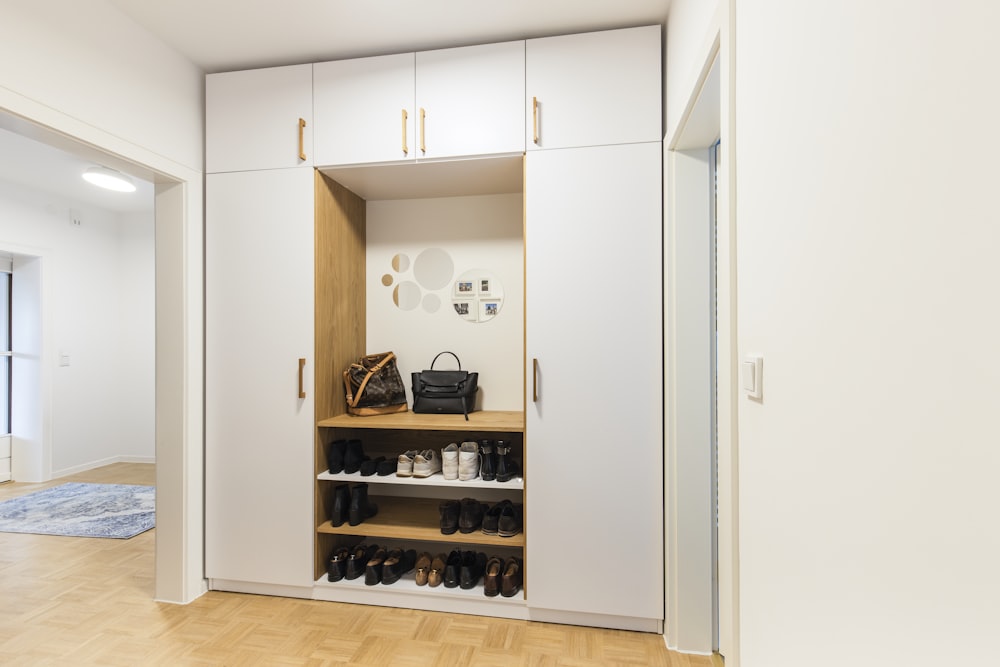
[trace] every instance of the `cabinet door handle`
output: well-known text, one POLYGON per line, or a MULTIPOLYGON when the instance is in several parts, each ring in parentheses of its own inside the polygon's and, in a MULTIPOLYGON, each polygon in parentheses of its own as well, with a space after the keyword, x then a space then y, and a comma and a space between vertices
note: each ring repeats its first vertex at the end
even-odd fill
POLYGON ((420 108, 420 148, 422 153, 426 154, 425 135, 425 117, 426 113, 424 108, 420 108))
POLYGON ((402 151, 404 155, 408 155, 407 136, 407 123, 408 115, 406 110, 402 109, 401 113, 402 123, 402 151))
POLYGON ((307 396, 304 389, 304 369, 306 362, 306 358, 298 358, 298 398, 303 399, 307 396))
POLYGON ((538 124, 538 101, 537 97, 532 97, 532 110, 533 118, 532 122, 533 126, 533 143, 537 145, 539 143, 538 124))
POLYGON ((538 374, 539 366, 537 358, 533 358, 532 379, 532 398, 533 402, 537 402, 539 397, 538 392, 538 374))
POLYGON ((298 158, 303 161, 307 159, 304 148, 304 129, 306 126, 306 122, 303 118, 299 118, 298 123, 298 158))

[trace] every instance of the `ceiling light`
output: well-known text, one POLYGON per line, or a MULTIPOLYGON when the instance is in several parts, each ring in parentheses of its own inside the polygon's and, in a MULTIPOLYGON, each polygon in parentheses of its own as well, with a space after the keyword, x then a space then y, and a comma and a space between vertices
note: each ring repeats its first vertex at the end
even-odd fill
POLYGON ((136 191, 136 187, 131 178, 121 172, 102 166, 97 167, 91 167, 85 170, 82 175, 85 180, 97 186, 108 189, 121 192, 132 192, 136 191))

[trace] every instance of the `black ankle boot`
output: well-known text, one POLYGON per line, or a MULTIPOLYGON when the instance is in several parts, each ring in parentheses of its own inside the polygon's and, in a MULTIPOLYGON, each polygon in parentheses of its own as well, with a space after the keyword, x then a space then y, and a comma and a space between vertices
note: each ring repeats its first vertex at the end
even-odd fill
POLYGON ((357 473, 360 469, 362 463, 369 457, 364 456, 362 441, 358 439, 352 439, 347 441, 346 446, 346 451, 344 457, 344 472, 347 474, 357 473))
POLYGON ((362 483, 354 486, 351 490, 350 506, 348 515, 349 525, 354 526, 358 525, 368 518, 374 517, 377 513, 378 509, 376 504, 369 501, 368 496, 368 483, 362 483))
POLYGON ((510 448, 506 442, 498 439, 496 447, 497 451, 496 474, 496 480, 499 482, 507 482, 516 477, 518 473, 516 463, 512 460, 508 458, 510 448))
POLYGON ((334 440, 331 444, 327 455, 329 474, 336 474, 342 472, 344 468, 344 460, 347 444, 347 440, 334 440))
POLYGON ((494 458, 493 445, 493 441, 486 439, 482 439, 479 443, 481 458, 480 476, 483 481, 494 481, 496 472, 496 466, 494 458))
POLYGON ((337 527, 341 526, 347 519, 351 502, 351 494, 347 484, 338 484, 334 490, 334 497, 330 514, 331 522, 332 526, 337 527))

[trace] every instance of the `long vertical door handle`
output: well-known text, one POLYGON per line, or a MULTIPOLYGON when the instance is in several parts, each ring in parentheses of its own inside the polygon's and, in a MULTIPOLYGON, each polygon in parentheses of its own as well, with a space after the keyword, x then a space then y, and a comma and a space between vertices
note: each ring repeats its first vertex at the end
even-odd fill
POLYGON ((299 159, 304 161, 307 159, 304 148, 304 129, 306 126, 306 122, 303 118, 299 118, 298 125, 298 145, 299 153, 298 155, 299 159))
POLYGON ((538 372, 539 366, 537 358, 533 358, 532 379, 532 397, 533 402, 537 402, 539 397, 538 392, 538 372))
POLYGON ((426 154, 425 133, 425 117, 426 113, 424 108, 420 108, 420 148, 422 153, 426 154))
POLYGON ((538 145, 539 141, 538 126, 538 101, 537 97, 532 97, 532 113, 533 117, 532 121, 533 133, 533 143, 538 145))
POLYGON ((298 398, 302 399, 306 397, 306 394, 304 388, 304 369, 306 362, 306 358, 298 358, 298 398))
POLYGON ((407 134, 407 126, 408 114, 406 109, 402 109, 401 113, 402 123, 402 151, 404 155, 408 155, 407 134))

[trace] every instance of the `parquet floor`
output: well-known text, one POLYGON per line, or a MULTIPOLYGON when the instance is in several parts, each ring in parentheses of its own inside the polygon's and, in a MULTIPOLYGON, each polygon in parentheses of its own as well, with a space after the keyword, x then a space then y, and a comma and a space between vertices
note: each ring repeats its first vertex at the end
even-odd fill
MULTIPOLYGON (((153 602, 154 532, 150 531, 129 540, 78 538, 0 533, 0 665, 216 666, 277 665, 507 666, 512 665, 583 667, 615 665, 677 667, 719 667, 718 658, 679 655, 665 650, 662 636, 462 615, 215 592, 210 592, 187 606, 153 602)), ((120 463, 44 484, 0 484, 0 500, 70 481, 153 484, 153 465, 120 463)))

